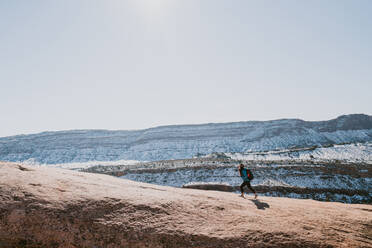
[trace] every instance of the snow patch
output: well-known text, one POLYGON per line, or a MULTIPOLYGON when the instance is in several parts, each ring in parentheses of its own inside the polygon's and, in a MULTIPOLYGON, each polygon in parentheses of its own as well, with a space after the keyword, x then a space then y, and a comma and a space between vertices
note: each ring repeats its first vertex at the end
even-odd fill
POLYGON ((77 170, 82 169, 86 169, 90 168, 94 166, 110 166, 129 165, 135 165, 139 163, 140 163, 140 161, 130 160, 107 161, 95 161, 71 163, 51 164, 42 164, 36 161, 36 159, 32 158, 21 163, 24 164, 33 166, 44 167, 48 167, 66 169, 77 170))

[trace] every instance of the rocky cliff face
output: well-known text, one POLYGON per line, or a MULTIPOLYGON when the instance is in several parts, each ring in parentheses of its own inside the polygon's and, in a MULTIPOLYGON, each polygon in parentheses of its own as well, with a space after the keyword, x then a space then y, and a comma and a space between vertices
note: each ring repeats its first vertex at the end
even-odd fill
POLYGON ((0 138, 0 159, 7 161, 23 161, 31 159, 37 162, 50 164, 74 162, 97 161, 130 160, 152 161, 159 160, 191 158, 196 155, 218 152, 235 152, 242 153, 248 151, 261 151, 277 149, 285 149, 293 147, 305 147, 334 144, 372 141, 372 116, 362 115, 346 115, 329 121, 313 122, 308 122, 296 119, 288 119, 260 122, 255 121, 230 123, 191 125, 166 126, 136 131, 79 130, 72 131, 48 132, 31 135, 24 135, 0 138))
POLYGON ((372 205, 352 205, 283 198, 262 197, 258 200, 240 198, 237 194, 231 193, 166 187, 134 182, 105 175, 92 174, 58 169, 30 167, 16 164, 0 163, 0 247, 182 247, 339 247, 371 247, 372 213, 372 205))

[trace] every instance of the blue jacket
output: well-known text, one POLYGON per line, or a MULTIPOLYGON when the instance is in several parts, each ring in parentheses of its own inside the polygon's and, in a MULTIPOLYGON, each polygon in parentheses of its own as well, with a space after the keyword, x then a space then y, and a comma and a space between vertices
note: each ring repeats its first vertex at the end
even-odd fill
POLYGON ((241 176, 244 181, 250 181, 248 178, 248 173, 246 168, 243 168, 241 171, 241 176))

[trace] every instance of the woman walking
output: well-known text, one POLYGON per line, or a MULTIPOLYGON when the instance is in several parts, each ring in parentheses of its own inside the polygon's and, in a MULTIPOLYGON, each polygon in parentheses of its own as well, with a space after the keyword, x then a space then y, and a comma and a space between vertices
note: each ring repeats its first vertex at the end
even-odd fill
POLYGON ((242 196, 244 199, 244 194, 243 187, 246 186, 255 194, 255 199, 257 199, 257 195, 255 191, 251 186, 250 182, 253 178, 253 176, 252 172, 248 169, 244 168, 244 166, 245 165, 241 164, 239 166, 239 171, 241 178, 242 176, 243 182, 240 187, 241 193, 241 198, 242 196))

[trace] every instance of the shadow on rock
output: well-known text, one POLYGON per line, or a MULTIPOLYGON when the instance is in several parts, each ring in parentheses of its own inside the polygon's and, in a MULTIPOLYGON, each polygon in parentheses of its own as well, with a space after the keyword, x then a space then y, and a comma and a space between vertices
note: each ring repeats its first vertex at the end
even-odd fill
POLYGON ((265 209, 270 207, 270 205, 268 203, 262 202, 257 199, 253 200, 251 200, 256 206, 258 209, 265 210, 265 209))

